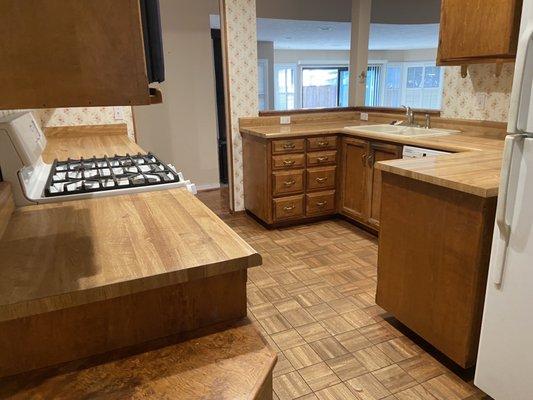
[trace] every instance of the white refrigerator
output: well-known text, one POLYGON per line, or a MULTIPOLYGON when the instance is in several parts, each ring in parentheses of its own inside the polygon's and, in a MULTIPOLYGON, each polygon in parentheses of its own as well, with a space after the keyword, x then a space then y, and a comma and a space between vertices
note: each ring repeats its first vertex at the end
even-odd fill
POLYGON ((506 139, 490 265, 475 378, 474 384, 496 400, 533 400, 533 99, 532 95, 533 81, 533 0, 524 0, 509 120, 508 135, 506 139))

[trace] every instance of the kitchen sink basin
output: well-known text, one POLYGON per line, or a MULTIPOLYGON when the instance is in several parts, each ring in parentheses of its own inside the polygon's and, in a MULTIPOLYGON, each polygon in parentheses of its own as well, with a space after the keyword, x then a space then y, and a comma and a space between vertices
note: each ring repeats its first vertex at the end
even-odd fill
POLYGON ((352 126, 347 128, 357 132, 375 134, 392 135, 406 137, 416 137, 439 136, 461 133, 457 130, 437 129, 429 129, 414 127, 394 125, 384 125, 352 126))

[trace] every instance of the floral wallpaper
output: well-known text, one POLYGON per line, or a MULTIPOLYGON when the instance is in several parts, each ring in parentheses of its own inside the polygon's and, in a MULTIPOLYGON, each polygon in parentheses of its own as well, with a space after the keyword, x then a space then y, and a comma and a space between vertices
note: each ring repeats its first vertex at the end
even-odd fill
POLYGON ((228 57, 228 65, 230 108, 230 119, 233 151, 234 211, 244 211, 243 176, 242 143, 239 131, 239 117, 258 116, 257 58, 256 13, 256 0, 224 0, 225 7, 228 57))
POLYGON ((500 76, 495 77, 495 64, 473 64, 468 67, 468 74, 466 78, 461 78, 460 67, 445 67, 443 97, 441 115, 446 118, 485 120, 504 122, 508 120, 508 115, 514 70, 514 64, 510 63, 503 66, 500 76), (485 103, 483 107, 479 107, 476 97, 479 93, 484 94, 485 103))
MULTIPOLYGON (((32 111, 37 122, 41 128, 49 127, 62 126, 94 125, 117 124, 121 124, 126 123, 129 137, 134 137, 134 129, 132 111, 132 107, 127 106, 123 107, 124 120, 115 120, 114 115, 114 107, 87 107, 71 108, 43 109, 27 110, 32 111)), ((0 112, 0 117, 8 115, 17 112, 26 110, 4 110, 0 112)))
POLYGON ((43 127, 67 126, 90 125, 122 124, 127 123, 128 136, 134 138, 134 130, 132 112, 131 106, 123 106, 122 111, 125 119, 114 119, 114 107, 87 107, 65 108, 51 109, 43 110, 39 113, 43 127))

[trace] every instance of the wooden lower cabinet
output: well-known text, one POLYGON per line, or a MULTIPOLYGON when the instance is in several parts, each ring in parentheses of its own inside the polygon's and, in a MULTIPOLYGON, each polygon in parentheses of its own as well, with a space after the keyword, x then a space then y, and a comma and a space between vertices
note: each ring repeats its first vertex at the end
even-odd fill
POLYGON ((320 190, 331 189, 335 188, 336 180, 336 166, 331 166, 327 167, 307 168, 307 181, 306 186, 308 191, 316 190, 320 190))
POLYGON ((299 196, 284 197, 273 200, 274 215, 274 219, 277 221, 287 220, 299 218, 303 218, 305 216, 304 209, 304 195, 297 195, 299 196))
POLYGON ((273 196, 290 195, 288 194, 300 193, 303 191, 304 179, 304 170, 290 170, 286 171, 276 171, 272 173, 273 196))
POLYGON ((496 207, 496 198, 483 198, 389 173, 383 173, 381 226, 379 242, 376 303, 463 368, 471 367, 475 363, 479 339, 496 207))
POLYGON ((326 215, 335 213, 335 190, 330 191, 310 193, 306 194, 306 215, 309 216, 326 215))
POLYGON ((339 212, 343 215, 376 229, 379 229, 379 222, 381 199, 381 172, 375 168, 375 162, 401 158, 402 146, 377 142, 370 142, 365 140, 352 138, 343 138, 342 143, 340 190, 339 191, 339 212))
POLYGON ((246 210, 268 225, 301 222, 313 217, 340 214, 374 229, 379 228, 381 185, 381 173, 373 167, 379 161, 401 158, 402 146, 355 138, 333 135, 279 139, 265 139, 243 133, 244 195, 246 210))
POLYGON ((381 195, 382 175, 381 171, 375 168, 375 163, 382 161, 397 159, 402 158, 402 146, 374 142, 370 144, 370 155, 368 160, 369 174, 367 184, 372 189, 367 191, 369 196, 368 200, 368 223, 373 227, 377 229, 379 225, 381 202, 381 195))
POLYGON ((341 165, 342 175, 340 180, 339 203, 339 210, 342 215, 356 219, 364 220, 367 213, 366 207, 367 205, 367 196, 366 192, 367 188, 367 177, 368 169, 366 163, 366 159, 369 152, 369 143, 363 140, 351 138, 342 138, 341 165))

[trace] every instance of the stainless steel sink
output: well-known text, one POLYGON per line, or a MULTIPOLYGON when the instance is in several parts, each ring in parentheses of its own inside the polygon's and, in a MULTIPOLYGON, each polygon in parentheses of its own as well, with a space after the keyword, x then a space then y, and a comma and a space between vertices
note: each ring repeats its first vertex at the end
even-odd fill
POLYGON ((428 129, 415 127, 388 125, 384 124, 382 125, 354 126, 352 126, 345 128, 358 132, 370 134, 390 135, 406 137, 418 137, 437 136, 441 136, 460 133, 458 130, 436 129, 428 129))

